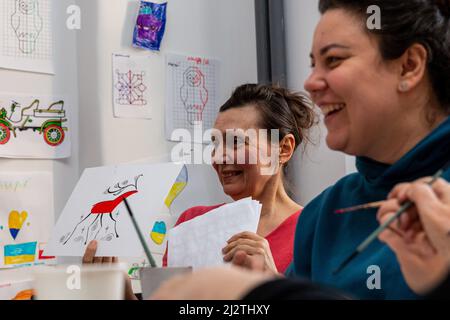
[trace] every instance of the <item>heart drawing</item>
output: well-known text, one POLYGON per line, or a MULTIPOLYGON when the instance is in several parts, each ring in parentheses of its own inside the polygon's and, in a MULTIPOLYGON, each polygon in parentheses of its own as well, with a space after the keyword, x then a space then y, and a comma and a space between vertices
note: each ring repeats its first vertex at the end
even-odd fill
POLYGON ((9 215, 8 224, 11 235, 15 241, 16 237, 17 238, 19 232, 28 216, 28 214, 25 210, 20 213, 19 212, 14 210, 15 211, 11 211, 9 215))

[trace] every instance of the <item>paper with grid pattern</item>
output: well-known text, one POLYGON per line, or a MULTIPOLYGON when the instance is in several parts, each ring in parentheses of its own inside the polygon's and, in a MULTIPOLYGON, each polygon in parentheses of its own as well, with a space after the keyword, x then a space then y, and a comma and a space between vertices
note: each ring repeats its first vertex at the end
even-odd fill
POLYGON ((0 4, 0 68, 21 70, 41 73, 54 74, 54 69, 53 60, 54 54, 53 50, 52 21, 52 4, 53 0, 2 0, 0 4))
POLYGON ((197 268, 216 266, 224 264, 222 250, 226 245, 229 238, 238 233, 246 231, 253 232, 257 231, 262 205, 257 201, 247 198, 233 203, 222 206, 203 215, 185 222, 170 230, 168 242, 168 266, 173 267, 185 267, 190 266, 197 268))
MULTIPOLYGON (((218 103, 220 62, 216 59, 211 59, 202 57, 186 56, 174 54, 168 54, 166 57, 166 136, 168 140, 175 141, 179 138, 172 137, 173 131, 177 129, 186 129, 192 132, 194 127, 198 122, 202 123, 203 130, 207 130, 212 128, 218 112, 218 103)), ((198 143, 207 142, 209 141, 194 141, 198 143)))
POLYGON ((126 54, 113 53, 112 57, 113 61, 113 94, 114 116, 121 118, 151 119, 151 111, 152 99, 160 89, 157 86, 158 79, 156 78, 157 70, 159 63, 159 59, 153 59, 153 56, 134 56, 126 54))

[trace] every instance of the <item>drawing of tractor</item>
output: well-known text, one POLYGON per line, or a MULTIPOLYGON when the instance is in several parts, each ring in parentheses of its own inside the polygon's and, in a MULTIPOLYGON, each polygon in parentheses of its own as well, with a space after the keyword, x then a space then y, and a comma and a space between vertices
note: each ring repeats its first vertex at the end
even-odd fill
POLYGON ((20 103, 13 101, 10 108, 11 113, 9 115, 5 108, 0 108, 0 145, 5 145, 10 140, 11 132, 16 139, 17 135, 17 131, 32 130, 43 135, 44 141, 50 146, 55 147, 61 144, 64 140, 67 127, 63 127, 63 122, 66 122, 64 106, 64 101, 59 101, 51 104, 48 108, 44 109, 39 108, 40 100, 36 99, 27 107, 23 107, 20 103))

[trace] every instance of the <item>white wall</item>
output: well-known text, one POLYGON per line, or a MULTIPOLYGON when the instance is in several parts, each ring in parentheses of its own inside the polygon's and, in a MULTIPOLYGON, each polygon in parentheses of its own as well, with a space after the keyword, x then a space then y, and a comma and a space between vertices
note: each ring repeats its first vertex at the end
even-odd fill
POLYGON ((152 120, 119 119, 113 118, 111 54, 117 52, 139 55, 152 55, 152 59, 160 60, 160 69, 153 71, 161 75, 162 86, 164 89, 164 53, 169 52, 216 58, 222 61, 220 83, 222 88, 219 102, 223 102, 230 94, 232 89, 241 83, 257 81, 256 40, 255 31, 254 0, 168 0, 166 33, 161 46, 161 53, 153 53, 131 47, 133 29, 139 7, 138 0, 79 0, 83 17, 82 29, 79 33, 78 54, 80 98, 80 168, 119 163, 143 159, 168 156, 173 144, 166 141, 164 133, 164 92, 162 91, 150 101, 154 107, 152 120))
MULTIPOLYGON (((320 128, 313 131, 313 137, 316 142, 314 146, 310 145, 307 149, 305 153, 298 152, 290 165, 290 171, 291 175, 294 179, 293 184, 296 197, 301 204, 305 204, 330 185, 346 174, 346 165, 345 156, 341 153, 332 151, 327 147, 324 139, 326 134, 326 130, 321 120, 320 128)), ((317 0, 285 0, 285 17, 287 52, 287 71, 288 87, 294 90, 299 90, 304 91, 303 85, 309 74, 310 70, 310 60, 309 56, 311 49, 312 40, 315 27, 320 18, 317 0)))
MULTIPOLYGON (((29 171, 46 171, 53 172, 55 218, 61 212, 79 177, 79 159, 78 126, 78 91, 76 57, 76 31, 71 31, 66 28, 66 8, 75 2, 68 0, 53 1, 54 30, 58 31, 54 33, 55 47, 55 75, 48 75, 10 70, 0 69, 0 92, 5 93, 11 92, 20 94, 59 95, 67 97, 65 105, 71 120, 71 131, 72 155, 69 159, 57 160, 42 160, 0 159, 0 172, 12 172, 17 171, 25 173, 29 171)), ((20 278, 27 270, 0 271, 0 280, 5 279, 20 278)))

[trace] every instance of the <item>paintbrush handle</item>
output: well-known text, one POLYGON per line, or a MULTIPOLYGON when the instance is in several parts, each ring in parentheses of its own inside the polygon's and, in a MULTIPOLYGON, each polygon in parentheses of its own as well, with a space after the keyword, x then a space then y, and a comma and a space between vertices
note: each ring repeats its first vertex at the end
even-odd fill
POLYGON ((381 201, 380 201, 363 204, 351 207, 335 210, 336 213, 347 213, 362 210, 376 208, 380 207, 381 205, 385 203, 385 200, 381 201))
POLYGON ((409 201, 408 201, 390 218, 381 225, 365 240, 357 247, 356 251, 361 252, 367 248, 379 235, 382 232, 393 222, 402 214, 413 206, 413 202, 409 201))
POLYGON ((148 260, 149 260, 150 266, 154 268, 157 267, 157 266, 153 257, 140 230, 136 220, 126 199, 124 199, 124 202, 135 229, 148 260))
MULTIPOLYGON (((360 252, 366 249, 379 235, 382 232, 393 222, 400 217, 400 216, 414 205, 414 203, 410 201, 407 201, 407 202, 403 204, 399 210, 390 218, 381 225, 364 241, 357 247, 356 251, 360 252)), ((427 184, 431 186, 439 177, 443 174, 444 170, 439 170, 432 178, 427 184)))
MULTIPOLYGON (((343 261, 339 267, 332 274, 336 274, 339 272, 355 258, 359 254, 369 246, 374 240, 378 238, 379 234, 385 230, 391 223, 397 219, 406 211, 414 205, 410 200, 403 204, 399 210, 390 218, 386 222, 381 225, 359 245, 347 259, 343 261)), ((436 172, 432 179, 427 184, 431 186, 437 179, 439 179, 450 166, 450 161, 445 164, 443 168, 436 172)))

